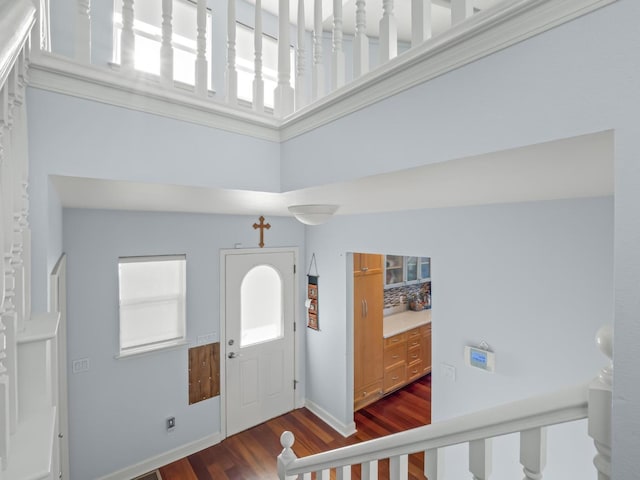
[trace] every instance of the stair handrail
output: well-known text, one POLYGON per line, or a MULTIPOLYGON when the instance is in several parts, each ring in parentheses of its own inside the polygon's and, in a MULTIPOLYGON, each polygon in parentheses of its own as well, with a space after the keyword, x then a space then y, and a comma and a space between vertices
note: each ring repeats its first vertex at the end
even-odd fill
MULTIPOLYGON (((357 444, 300 458, 295 458, 285 455, 290 460, 283 465, 284 478, 305 473, 367 462, 405 454, 440 448, 476 440, 496 437, 513 433, 587 418, 588 408, 588 382, 552 393, 521 400, 428 425, 357 444)), ((293 436, 290 432, 284 432, 280 438, 284 449, 290 448, 293 443, 286 445, 293 436)), ((282 454, 277 458, 280 466, 282 454)))
POLYGON ((611 476, 611 418, 613 363, 613 329, 611 325, 605 325, 596 334, 596 344, 608 360, 595 379, 589 382, 550 393, 516 401, 503 405, 357 444, 297 459, 292 447, 295 441, 294 434, 286 430, 280 438, 283 449, 277 460, 279 480, 290 478, 309 479, 312 472, 322 472, 322 479, 328 470, 335 469, 339 473, 338 478, 349 478, 351 465, 362 464, 363 478, 377 478, 377 460, 388 458, 391 478, 407 478, 407 455, 425 451, 425 474, 429 480, 438 480, 440 448, 469 442, 469 466, 474 478, 488 478, 491 468, 491 438, 520 432, 520 459, 527 480, 541 478, 546 461, 546 427, 588 418, 588 434, 593 439, 597 452, 593 460, 599 479, 609 480, 611 476))
POLYGON ((25 44, 34 25, 36 20, 36 9, 32 2, 25 0, 15 0, 13 1, 0 3, 0 88, 4 85, 25 44))

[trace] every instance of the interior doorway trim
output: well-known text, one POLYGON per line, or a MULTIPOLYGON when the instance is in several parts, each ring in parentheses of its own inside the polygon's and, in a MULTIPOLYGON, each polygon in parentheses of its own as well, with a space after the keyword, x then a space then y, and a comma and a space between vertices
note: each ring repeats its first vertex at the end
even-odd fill
MULTIPOLYGON (((300 329, 299 294, 300 271, 299 264, 299 247, 276 247, 272 248, 220 249, 220 277, 219 281, 220 285, 220 363, 220 422, 221 438, 227 438, 227 414, 226 401, 227 397, 226 386, 226 364, 227 358, 226 331, 226 262, 227 256, 266 253, 292 253, 294 258, 295 273, 294 278, 293 304, 294 316, 294 378, 299 382, 305 369, 300 365, 301 337, 300 329)), ((294 390, 294 408, 304 407, 304 395, 299 387, 294 390)))

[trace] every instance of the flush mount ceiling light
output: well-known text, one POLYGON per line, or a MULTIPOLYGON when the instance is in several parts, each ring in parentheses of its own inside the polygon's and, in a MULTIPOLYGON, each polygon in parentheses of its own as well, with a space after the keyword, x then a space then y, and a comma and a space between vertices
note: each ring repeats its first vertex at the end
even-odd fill
POLYGON ((332 215, 336 212, 339 207, 338 205, 315 204, 311 205, 293 205, 288 207, 289 212, 293 214, 297 220, 306 225, 319 225, 324 223, 329 220, 332 215))

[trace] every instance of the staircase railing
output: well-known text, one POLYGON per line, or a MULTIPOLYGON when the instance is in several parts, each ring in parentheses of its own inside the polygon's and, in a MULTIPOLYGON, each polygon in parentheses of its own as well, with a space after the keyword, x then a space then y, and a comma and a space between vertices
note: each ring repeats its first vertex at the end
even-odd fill
POLYGON ((24 100, 30 51, 31 36, 39 24, 35 6, 30 0, 15 0, 10 2, 0 2, 0 255, 0 356, 0 480, 7 470, 11 439, 17 431, 19 418, 18 399, 18 346, 21 334, 25 328, 25 320, 30 317, 30 233, 28 225, 28 165, 26 107, 24 100))
MULTIPOLYGON (((208 9, 213 3, 206 0, 193 0, 195 15, 192 27, 194 83, 190 91, 196 98, 208 99, 237 108, 251 109, 257 113, 265 112, 265 99, 273 100, 273 108, 266 108, 278 118, 283 118, 387 63, 404 52, 412 49, 458 25, 479 12, 473 5, 473 0, 417 0, 398 2, 393 0, 359 1, 353 3, 353 10, 343 12, 343 0, 334 0, 331 11, 323 10, 323 0, 297 0, 297 12, 290 12, 290 0, 279 0, 277 13, 263 10, 258 0, 253 17, 253 54, 251 70, 253 89, 252 101, 248 102, 238 97, 239 67, 237 56, 238 48, 236 34, 237 22, 241 16, 237 12, 238 0, 219 0, 213 15, 226 16, 226 33, 224 23, 217 23, 220 33, 214 29, 207 29, 208 9), (270 32, 278 37, 276 74, 270 83, 274 90, 264 91, 265 84, 263 19, 268 15, 277 17, 277 32, 270 32), (209 60, 213 42, 225 43, 224 85, 216 85, 220 93, 210 91, 208 77, 215 69, 222 68, 224 62, 212 66, 209 60), (372 18, 373 5, 382 5, 382 16, 376 20, 378 37, 372 40, 367 33, 367 18, 372 18), (411 32, 399 37, 397 11, 401 8, 409 12, 411 32), (355 20, 353 31, 345 32, 345 18, 355 20), (349 42, 353 45, 351 59, 345 55, 349 42), (297 20, 293 26, 290 22, 290 13, 296 13, 297 20), (310 23, 305 16, 305 11, 314 13, 310 23), (379 49, 378 55, 370 55, 371 49, 379 49), (214 30, 212 39, 206 36, 209 30, 214 30), (437 10, 439 22, 433 21, 437 10), (331 70, 325 75, 325 66, 331 70), (290 65, 293 56, 295 65, 290 65)), ((114 42, 120 64, 119 72, 126 77, 151 79, 164 87, 185 92, 185 86, 174 80, 174 65, 178 52, 176 48, 176 0, 153 0, 160 10, 152 37, 159 44, 158 53, 159 68, 156 76, 142 75, 136 69, 136 41, 144 28, 139 23, 137 9, 142 9, 143 0, 114 0, 121 11, 121 34, 114 42)), ((112 22, 112 16, 98 15, 105 9, 93 8, 98 2, 87 0, 73 0, 77 3, 73 19, 67 23, 73 26, 73 57, 78 63, 90 64, 92 60, 92 25, 103 32, 108 28, 105 22, 112 22)), ((37 27, 36 32, 44 50, 49 50, 48 33, 37 27)), ((48 12, 48 0, 33 0, 38 4, 48 12)), ((49 20, 48 13, 37 18, 49 20)))
POLYGON ((520 433, 520 458, 525 480, 541 479, 546 460, 546 427, 587 418, 589 435, 593 438, 598 453, 594 460, 599 480, 608 480, 611 474, 611 443, 612 331, 611 327, 604 327, 598 332, 597 341, 601 350, 609 358, 609 363, 591 383, 570 388, 550 394, 531 398, 373 440, 298 459, 292 449, 295 439, 291 432, 284 432, 281 437, 282 451, 277 460, 280 480, 290 479, 311 480, 313 473, 316 479, 328 479, 332 469, 337 479, 349 479, 352 465, 361 465, 361 479, 373 480, 378 478, 378 461, 389 458, 389 479, 394 480, 406 480, 408 476, 408 455, 424 451, 424 473, 428 480, 438 480, 443 449, 456 444, 469 443, 469 469, 474 479, 490 479, 492 453, 491 442, 494 437, 515 433, 520 433))

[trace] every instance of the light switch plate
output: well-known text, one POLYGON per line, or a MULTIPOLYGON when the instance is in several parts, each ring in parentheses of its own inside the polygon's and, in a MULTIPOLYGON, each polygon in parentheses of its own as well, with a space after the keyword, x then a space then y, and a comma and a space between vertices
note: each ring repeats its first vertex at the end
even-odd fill
POLYGON ((86 358, 83 358, 72 360, 72 373, 75 374, 83 372, 89 371, 90 367, 90 360, 88 357, 84 357, 86 358))
POLYGON ((452 365, 447 364, 445 363, 441 363, 441 368, 440 366, 441 373, 441 377, 450 380, 451 382, 455 382, 456 378, 456 368, 452 365))

